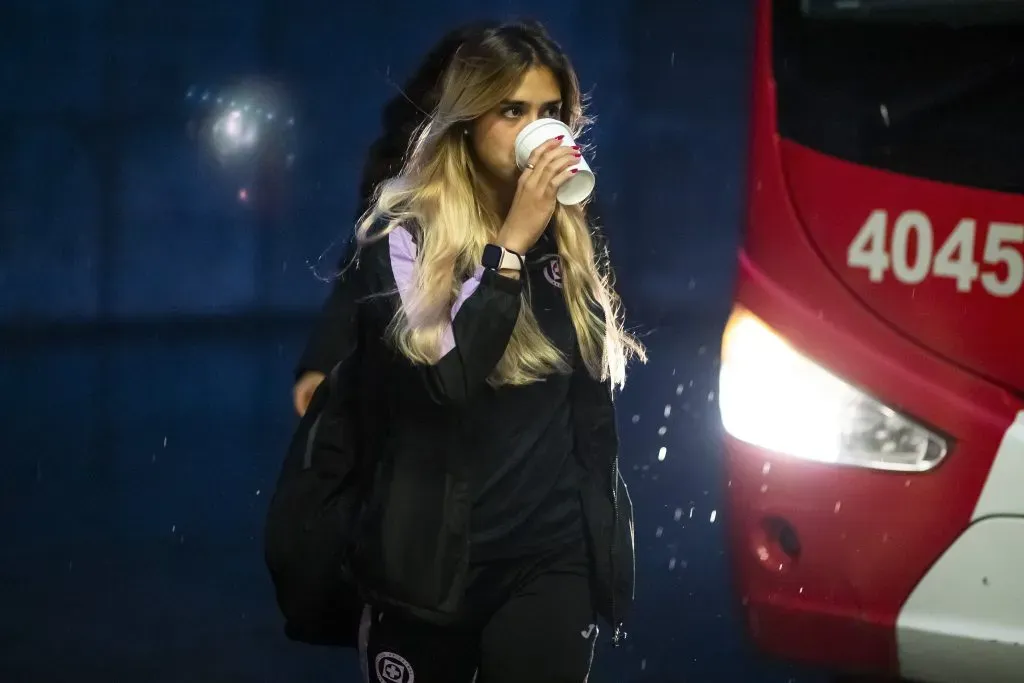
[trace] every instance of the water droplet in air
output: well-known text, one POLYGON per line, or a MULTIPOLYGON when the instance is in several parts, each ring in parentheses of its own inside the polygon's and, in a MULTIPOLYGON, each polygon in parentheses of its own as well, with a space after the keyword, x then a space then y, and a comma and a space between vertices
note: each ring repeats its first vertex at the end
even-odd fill
POLYGON ((659 449, 658 456, 658 460, 660 461, 664 461, 667 454, 667 448, 663 446, 659 449))

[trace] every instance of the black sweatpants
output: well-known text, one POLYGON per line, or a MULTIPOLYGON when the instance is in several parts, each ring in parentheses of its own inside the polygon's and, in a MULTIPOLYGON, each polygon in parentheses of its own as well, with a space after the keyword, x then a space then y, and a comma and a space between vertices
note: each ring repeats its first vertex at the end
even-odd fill
POLYGON ((460 625, 441 627, 404 618, 394 612, 368 605, 364 613, 360 641, 361 657, 368 683, 570 683, 584 683, 588 677, 598 630, 591 597, 588 559, 582 542, 539 556, 522 559, 493 561, 473 566, 466 596, 466 614, 460 625))

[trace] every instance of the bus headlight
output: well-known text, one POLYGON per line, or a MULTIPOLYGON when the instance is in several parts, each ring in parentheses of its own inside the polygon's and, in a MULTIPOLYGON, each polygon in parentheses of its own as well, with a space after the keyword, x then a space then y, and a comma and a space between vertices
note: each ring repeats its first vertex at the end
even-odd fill
POLYGON ((853 387, 802 355, 758 318, 742 308, 737 308, 727 324, 723 339, 719 394, 719 405, 723 426, 731 436, 755 446, 802 459, 885 470, 919 472, 931 469, 945 457, 949 446, 944 438, 853 387))

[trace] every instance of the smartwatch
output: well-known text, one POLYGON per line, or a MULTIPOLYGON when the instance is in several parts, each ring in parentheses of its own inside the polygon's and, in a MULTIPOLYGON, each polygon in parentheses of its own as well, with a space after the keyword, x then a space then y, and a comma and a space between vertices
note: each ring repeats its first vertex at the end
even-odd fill
POLYGON ((481 261, 483 266, 488 269, 497 270, 512 270, 521 271, 523 266, 524 259, 520 254, 495 244, 487 244, 484 248, 481 261))

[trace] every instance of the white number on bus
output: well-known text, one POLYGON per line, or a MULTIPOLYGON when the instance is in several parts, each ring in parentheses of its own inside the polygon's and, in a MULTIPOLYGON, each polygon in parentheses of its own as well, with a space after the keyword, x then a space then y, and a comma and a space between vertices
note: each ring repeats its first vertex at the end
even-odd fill
POLYGON ((894 222, 890 241, 888 212, 880 209, 872 212, 850 244, 847 253, 847 266, 866 269, 871 282, 880 283, 889 269, 900 283, 912 285, 921 284, 928 276, 955 279, 957 292, 967 293, 971 291, 976 281, 980 279, 982 287, 993 296, 1008 297, 1017 294, 1024 283, 1024 258, 1020 247, 1024 242, 1024 225, 995 222, 988 224, 981 257, 985 272, 976 259, 977 222, 970 218, 961 219, 950 235, 936 251, 932 223, 924 213, 914 210, 902 212, 894 222), (912 234, 914 248, 910 249, 912 234))

